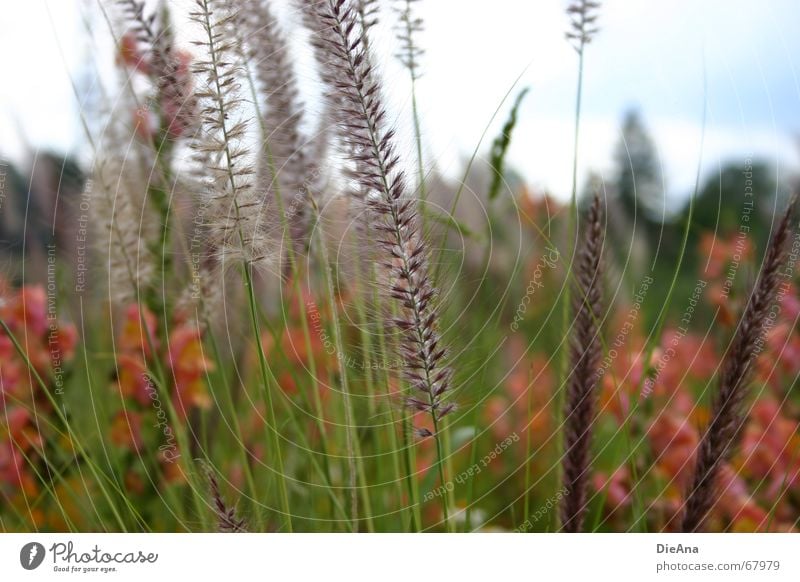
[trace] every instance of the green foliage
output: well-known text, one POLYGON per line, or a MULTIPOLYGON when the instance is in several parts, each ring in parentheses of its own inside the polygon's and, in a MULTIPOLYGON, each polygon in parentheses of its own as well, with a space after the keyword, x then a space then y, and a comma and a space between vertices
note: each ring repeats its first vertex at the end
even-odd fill
POLYGON ((517 124, 519 109, 525 96, 529 92, 529 88, 525 88, 518 95, 512 107, 509 117, 503 127, 501 133, 497 136, 492 145, 490 156, 490 164, 492 175, 492 180, 488 190, 488 198, 490 202, 498 196, 505 178, 505 160, 508 149, 511 143, 512 135, 514 129, 517 124))

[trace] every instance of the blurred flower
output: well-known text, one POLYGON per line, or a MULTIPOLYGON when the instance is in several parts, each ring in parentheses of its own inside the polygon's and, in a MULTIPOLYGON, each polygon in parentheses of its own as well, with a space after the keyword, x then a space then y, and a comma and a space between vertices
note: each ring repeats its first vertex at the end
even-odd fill
POLYGON ((175 62, 170 64, 172 69, 172 79, 166 88, 162 83, 162 88, 169 89, 161 92, 161 113, 163 117, 162 126, 170 137, 177 138, 183 135, 189 127, 193 116, 195 104, 192 98, 193 84, 193 78, 190 68, 192 57, 188 52, 181 50, 174 50, 175 62))
POLYGON ((135 70, 144 74, 148 74, 149 70, 149 66, 136 35, 134 32, 126 32, 120 39, 117 52, 117 64, 135 70))
POLYGON ((10 336, 0 330, 0 426, 0 488, 8 491, 11 497, 21 492, 26 496, 35 496, 38 492, 38 481, 35 477, 45 443, 57 444, 58 439, 47 440, 39 431, 39 427, 48 427, 51 421, 44 418, 34 418, 30 410, 42 417, 49 414, 52 408, 49 397, 27 371, 28 361, 45 383, 55 373, 55 389, 60 388, 61 376, 64 372, 63 367, 73 356, 77 338, 75 327, 58 319, 42 286, 29 286, 13 289, 0 279, 4 299, 0 304, 0 315, 24 351, 27 361, 20 356, 10 336))
POLYGON ((12 331, 19 335, 27 334, 37 338, 43 337, 46 333, 48 328, 47 315, 47 300, 44 288, 40 286, 27 286, 20 289, 8 298, 0 307, 0 315, 12 331))
POLYGON ((682 496, 693 472, 693 460, 699 440, 699 436, 696 429, 684 418, 672 412, 665 411, 660 413, 650 425, 647 436, 655 456, 656 467, 669 479, 669 495, 678 497, 682 496))
POLYGON ((781 502, 778 496, 796 488, 800 483, 800 423, 783 415, 779 404, 772 396, 763 396, 752 405, 748 423, 745 428, 741 448, 737 460, 741 465, 743 474, 757 482, 766 481, 766 487, 763 492, 764 499, 774 503, 781 502))
POLYGON ((142 438, 141 427, 142 423, 141 416, 138 412, 132 411, 118 411, 111 422, 110 435, 111 442, 118 446, 134 452, 140 451, 142 446, 142 438))
POLYGON ((151 356, 150 344, 158 350, 157 321, 155 315, 145 307, 141 307, 136 304, 131 304, 126 311, 124 326, 117 345, 119 352, 138 352, 146 356, 151 356))
POLYGON ((213 363, 206 357, 201 340, 201 333, 199 329, 190 324, 185 324, 174 329, 170 335, 168 347, 168 361, 175 376, 185 380, 193 380, 203 376, 208 372, 214 369, 213 363))
POLYGON ((117 382, 121 395, 124 397, 132 398, 142 406, 147 406, 150 401, 150 392, 152 389, 148 380, 147 367, 143 360, 138 354, 120 353, 117 357, 118 375, 117 382))
POLYGON ((732 520, 732 530, 740 532, 755 532, 766 526, 768 514, 754 502, 745 482, 729 465, 725 463, 720 470, 718 487, 719 495, 715 508, 715 513, 725 516, 732 520))
POLYGON ((541 354, 528 354, 522 334, 515 334, 510 337, 507 345, 506 360, 511 369, 504 386, 504 394, 492 397, 487 401, 484 416, 486 423, 491 425, 491 432, 495 441, 502 441, 515 432, 523 439, 529 430, 534 441, 546 439, 551 429, 553 399, 552 394, 554 379, 547 357, 541 354))
POLYGON ((593 476, 593 482, 595 490, 599 493, 605 493, 605 504, 611 514, 620 509, 630 505, 630 477, 628 467, 622 466, 617 469, 609 476, 602 472, 596 472, 593 476))
POLYGON ((727 238, 717 237, 713 232, 704 232, 699 243, 699 253, 701 257, 707 257, 707 261, 704 267, 704 273, 711 279, 719 278, 732 262, 739 263, 748 261, 752 258, 753 248, 752 242, 743 234, 735 234, 727 238))

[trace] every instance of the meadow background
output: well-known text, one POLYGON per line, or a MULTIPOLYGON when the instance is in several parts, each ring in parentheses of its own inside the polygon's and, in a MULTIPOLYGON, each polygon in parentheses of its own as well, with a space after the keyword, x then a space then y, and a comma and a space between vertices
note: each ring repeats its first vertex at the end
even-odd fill
MULTIPOLYGON (((567 386, 576 373, 568 350, 576 335, 574 254, 591 222, 586 216, 594 193, 602 199, 602 295, 596 399, 583 517, 585 531, 677 531, 720 374, 781 215, 798 185, 798 85, 794 62, 800 36, 792 2, 745 2, 566 3, 398 1, 366 2, 369 55, 410 199, 425 263, 447 375, 438 414, 414 397, 402 310, 376 214, 352 131, 336 114, 346 96, 331 98, 337 79, 307 13, 294 2, 211 2, 217 16, 240 6, 245 19, 218 23, 230 59, 221 63, 238 95, 218 95, 233 113, 216 117, 207 62, 203 22, 191 22, 196 2, 127 2, 36 2, 3 6, 0 41, 5 67, 0 114, 0 523, 2 531, 557 531, 571 490, 564 482, 567 386), (589 44, 564 37, 576 30, 570 5, 597 16, 589 44), (228 178, 215 155, 242 151, 243 164, 228 178), (237 201, 235 220, 218 207, 215 189, 237 201), (253 235, 236 240, 229 232, 244 225, 253 235)), ((795 531, 800 519, 800 404, 795 387, 800 366, 794 232, 785 265, 789 276, 763 331, 735 447, 718 469, 715 500, 705 528, 711 531, 795 531)))

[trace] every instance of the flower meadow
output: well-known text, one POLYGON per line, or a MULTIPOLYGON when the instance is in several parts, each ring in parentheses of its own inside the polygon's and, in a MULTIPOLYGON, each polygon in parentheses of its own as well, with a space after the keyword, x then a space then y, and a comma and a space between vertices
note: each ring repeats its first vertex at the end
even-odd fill
POLYGON ((800 525, 800 403, 795 386, 800 372, 800 228, 792 192, 765 184, 748 158, 724 191, 697 187, 680 211, 656 216, 638 199, 649 169, 630 158, 615 184, 577 175, 584 61, 601 29, 603 6, 591 0, 567 3, 563 25, 576 57, 575 140, 572 197, 563 200, 524 182, 505 161, 528 90, 516 87, 498 110, 506 120, 486 155, 468 160, 458 181, 441 175, 426 150, 415 92, 426 67, 418 0, 193 0, 184 3, 103 0, 97 7, 114 51, 102 55, 111 71, 80 110, 90 158, 85 163, 54 157, 35 212, 16 216, 12 197, 27 189, 2 165, 0 238, 5 248, 20 250, 0 271, 0 528, 1 532, 794 532, 800 525), (402 83, 386 80, 375 42, 390 43, 405 75, 402 83), (388 96, 405 91, 409 107, 397 114, 388 96))

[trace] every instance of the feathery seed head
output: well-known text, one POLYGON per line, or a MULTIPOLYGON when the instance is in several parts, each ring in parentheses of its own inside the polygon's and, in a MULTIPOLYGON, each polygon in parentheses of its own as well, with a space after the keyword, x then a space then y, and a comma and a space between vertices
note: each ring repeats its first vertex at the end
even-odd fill
POLYGON ((247 525, 244 519, 237 517, 235 507, 229 507, 222 496, 218 482, 212 468, 209 465, 206 469, 213 509, 217 517, 218 526, 218 530, 223 533, 247 533, 247 525))
POLYGON ((190 60, 188 53, 175 50, 172 30, 167 19, 168 12, 164 11, 157 13, 146 15, 144 2, 137 0, 118 0, 129 28, 123 38, 123 42, 130 46, 123 46, 126 55, 135 55, 136 61, 133 66, 149 76, 156 90, 156 101, 158 105, 160 120, 160 130, 164 137, 177 138, 185 134, 192 124, 196 114, 196 104, 192 88, 192 81, 189 64, 190 60))
POLYGON ((590 43, 599 30, 596 25, 597 17, 597 11, 601 5, 600 1, 592 0, 575 0, 568 5, 566 11, 570 19, 570 28, 566 33, 566 37, 570 41, 577 52, 581 54, 586 44, 590 43))
POLYGON ((574 267, 573 311, 574 315, 573 333, 570 346, 570 375, 568 379, 565 415, 565 451, 562 463, 564 484, 568 494, 562 499, 560 511, 562 532, 578 532, 582 530, 586 504, 586 491, 591 468, 589 460, 592 434, 596 411, 597 372, 602 356, 599 325, 602 315, 602 248, 604 239, 601 216, 600 198, 596 193, 587 218, 587 226, 579 249, 574 267))
POLYGON ((420 75, 419 71, 420 61, 425 51, 417 43, 415 37, 424 30, 424 20, 414 15, 413 6, 419 0, 397 0, 394 9, 398 16, 398 23, 395 28, 398 41, 401 49, 395 55, 398 59, 410 72, 412 79, 418 79, 420 75))
POLYGON ((787 256, 792 217, 797 203, 795 197, 790 203, 780 223, 770 239, 759 275, 723 362, 717 391, 712 404, 711 420, 702 437, 697 453, 693 482, 687 494, 681 529, 688 532, 702 531, 707 516, 714 503, 717 477, 721 468, 733 452, 746 417, 744 409, 748 385, 753 373, 753 365, 764 330, 764 326, 784 275, 783 270, 787 256))
POLYGON ((324 174, 322 170, 324 151, 315 151, 326 138, 325 133, 312 140, 306 140, 300 128, 304 113, 304 107, 300 99, 295 72, 292 66, 287 40, 267 0, 244 0, 241 22, 248 53, 260 85, 262 124, 264 144, 258 162, 257 174, 259 183, 268 185, 264 195, 271 203, 277 191, 283 200, 282 206, 296 254, 304 254, 307 250, 310 227, 309 208, 312 203, 311 197, 317 195, 322 188, 324 174))
POLYGON ((328 0, 310 5, 305 9, 313 12, 310 20, 319 24, 319 30, 328 31, 319 37, 320 48, 328 53, 329 70, 322 76, 330 91, 328 98, 336 109, 338 126, 347 151, 354 163, 352 176, 360 186, 359 195, 369 211, 370 226, 376 234, 378 247, 384 253, 382 264, 388 275, 387 293, 400 305, 401 317, 392 320, 402 336, 400 352, 406 364, 405 377, 412 389, 422 394, 422 399, 412 398, 406 402, 414 409, 424 405, 436 423, 455 408, 444 401, 452 376, 445 362, 446 353, 438 333, 438 316, 434 301, 436 293, 429 278, 425 243, 418 229, 416 201, 407 195, 399 158, 394 148, 394 131, 386 128, 386 112, 382 100, 381 87, 365 45, 357 14, 352 3, 344 0, 328 0))
POLYGON ((254 173, 250 150, 247 146, 249 125, 240 91, 241 70, 236 56, 240 48, 233 39, 229 28, 240 21, 238 13, 225 0, 195 0, 196 9, 189 14, 202 30, 203 38, 195 43, 202 49, 204 56, 194 64, 193 71, 197 79, 196 97, 198 102, 199 126, 190 143, 195 155, 195 163, 206 172, 198 186, 200 203, 208 207, 207 230, 220 264, 223 268, 232 261, 265 268, 274 260, 274 253, 264 215, 266 208, 253 183, 252 177, 254 173))
POLYGON ((151 244, 158 239, 158 227, 159 221, 147 199, 148 185, 148 173, 141 161, 145 152, 139 151, 143 147, 134 137, 134 131, 127 125, 112 115, 99 144, 97 157, 94 163, 92 187, 89 191, 92 198, 90 208, 95 235, 95 243, 106 267, 108 275, 110 297, 120 304, 128 304, 150 288, 155 271, 155 261, 151 244))

